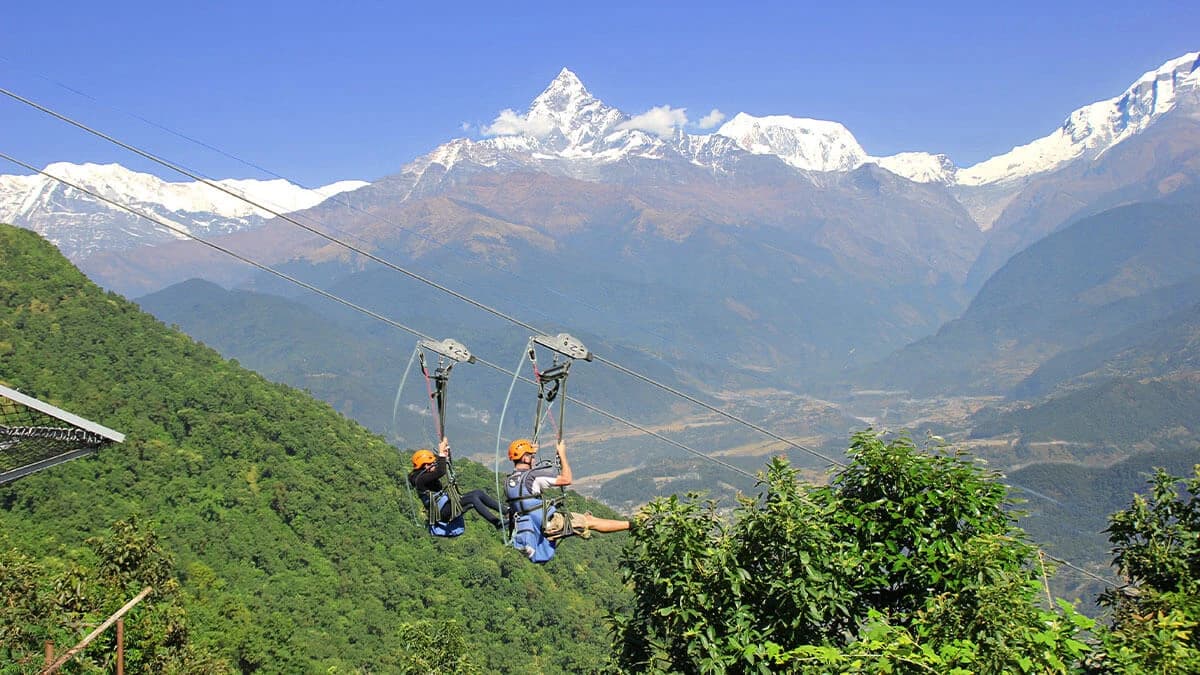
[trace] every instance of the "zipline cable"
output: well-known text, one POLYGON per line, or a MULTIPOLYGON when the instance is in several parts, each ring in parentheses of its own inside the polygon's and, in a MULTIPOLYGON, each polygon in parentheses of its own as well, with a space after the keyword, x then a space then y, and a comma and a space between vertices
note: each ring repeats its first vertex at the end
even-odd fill
POLYGON ((1070 562, 1047 553, 1042 551, 1046 558, 1080 573, 1095 580, 1118 589, 1125 584, 1119 583, 1102 577, 1081 567, 1075 565, 1070 562))
MULTIPOLYGON (((538 334, 546 333, 533 325, 410 270, 346 242, 317 228, 305 224, 286 214, 248 198, 186 168, 119 140, 5 88, 0 88, 0 93, 68 124, 208 186, 266 212, 337 245, 458 299, 492 315, 538 334)), ((824 461, 831 465, 846 467, 845 463, 786 438, 732 413, 726 411, 598 355, 595 359, 632 377, 692 403, 824 461)))
POLYGON ((181 174, 301 228, 308 232, 363 256, 370 260, 409 277, 489 313, 536 333, 544 332, 533 326, 419 274, 404 268, 374 254, 354 246, 319 229, 303 223, 288 215, 227 188, 203 176, 177 164, 124 142, 4 88, 0 87, 0 93, 86 132, 100 138, 171 170, 181 174))
MULTIPOLYGON (((0 151, 0 158, 33 172, 38 173, 157 225, 275 276, 283 280, 297 285, 403 331, 422 339, 433 340, 430 336, 383 315, 268 266, 181 228, 139 211, 86 188, 54 175, 0 151)), ((578 398, 570 397, 571 401, 607 418, 648 434, 699 457, 732 469, 752 479, 757 477, 749 473, 679 442, 647 429, 578 398)), ((477 357, 477 362, 508 376, 510 371, 497 364, 477 357)), ((530 384, 536 384, 530 379, 519 375, 520 363, 514 383, 517 379, 530 384)))
MULTIPOLYGON (((536 333, 544 332, 530 324, 416 273, 343 241, 316 228, 304 224, 280 211, 263 205, 183 167, 126 143, 4 88, 0 88, 0 93, 127 150, 271 214, 307 231, 502 319, 536 333)), ((597 360, 623 373, 792 447, 824 460, 831 465, 846 467, 844 463, 775 433, 763 427, 597 354, 597 360)), ((197 237, 190 237, 198 242, 230 255, 243 262, 265 271, 423 338, 427 336, 356 304, 333 295, 296 278, 263 265, 197 237)), ((132 115, 143 122, 276 177, 284 177, 260 166, 250 163, 211 145, 180 133, 140 116, 132 115)), ((685 449, 682 445, 583 402, 578 402, 585 407, 685 449)), ((43 175, 49 175, 36 168, 3 154, 7 160, 43 175)), ((98 103, 94 97, 59 82, 53 83, 98 103)), ((720 464, 749 476, 745 471, 716 460, 720 464)), ((147 218, 162 226, 183 233, 152 218, 147 218)), ((490 367, 509 372, 493 364, 481 361, 490 367)), ((687 449, 700 456, 712 460, 708 455, 687 449)), ((337 200, 347 207, 358 210, 347 202, 337 200)), ((77 186, 71 186, 83 192, 98 196, 77 186)), ((131 210, 134 215, 146 216, 131 210)), ((66 184, 55 176, 48 176, 66 184)), ((1086 574, 1085 570, 1074 568, 1086 574)))

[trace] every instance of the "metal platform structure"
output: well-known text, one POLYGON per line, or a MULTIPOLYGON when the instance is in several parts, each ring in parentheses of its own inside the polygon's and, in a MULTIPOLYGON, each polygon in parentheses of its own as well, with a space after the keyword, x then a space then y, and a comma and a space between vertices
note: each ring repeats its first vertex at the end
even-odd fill
POLYGON ((91 454, 110 443, 122 443, 125 438, 124 434, 83 418, 0 384, 0 485, 50 467, 91 454))

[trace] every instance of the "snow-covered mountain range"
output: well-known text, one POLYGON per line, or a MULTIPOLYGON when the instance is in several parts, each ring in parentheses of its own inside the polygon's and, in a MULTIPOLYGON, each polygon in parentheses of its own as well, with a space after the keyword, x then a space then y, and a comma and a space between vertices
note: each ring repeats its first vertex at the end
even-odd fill
MULTIPOLYGON (((1145 129, 1178 106, 1200 111, 1200 52, 1193 51, 1144 74, 1121 95, 1077 109, 1051 134, 970 167, 958 167, 944 154, 907 152, 885 157, 871 156, 842 123, 781 115, 755 116, 740 112, 711 134, 690 134, 677 124, 650 123, 645 116, 632 116, 596 99, 572 71, 564 68, 523 114, 506 109, 479 139, 457 138, 414 160, 389 179, 407 198, 433 193, 460 171, 527 169, 592 181, 637 181, 641 169, 682 180, 698 171, 716 176, 738 176, 751 157, 778 161, 776 171, 797 171, 815 178, 817 174, 852 171, 871 163, 911 181, 949 186, 985 230, 1017 189, 1031 180, 1081 159, 1094 159, 1145 129)), ((102 249, 121 249, 178 237, 46 176, 0 176, 0 220, 37 230, 75 258, 102 249)), ((256 227, 270 216, 234 197, 196 182, 171 183, 115 165, 57 163, 47 167, 46 172, 153 215, 195 234, 218 234, 256 227)), ((222 180, 220 185, 283 213, 308 208, 336 194, 364 186, 362 181, 344 181, 310 191, 282 180, 222 180)))
POLYGON ((969 167, 959 168, 944 154, 907 152, 885 157, 872 157, 845 126, 837 122, 776 115, 757 117, 740 112, 711 135, 691 135, 680 129, 665 138, 648 127, 640 128, 636 119, 596 99, 573 72, 564 68, 543 93, 534 100, 525 116, 507 110, 485 132, 492 136, 481 140, 457 139, 404 167, 403 173, 421 176, 434 164, 447 172, 462 160, 490 168, 506 164, 551 166, 583 179, 595 173, 594 165, 636 159, 682 159, 718 173, 734 171, 743 153, 774 156, 789 166, 809 172, 849 171, 869 162, 916 182, 976 187, 1017 182, 1058 168, 1076 159, 1095 157, 1152 124, 1186 98, 1194 106, 1200 93, 1200 52, 1193 52, 1172 60, 1143 75, 1118 97, 1087 105, 1072 113, 1060 128, 1045 137, 969 167))
POLYGON ((954 180, 961 185, 984 185, 1018 180, 1036 174, 1051 171, 1081 157, 1094 158, 1145 129, 1185 100, 1194 108, 1200 100, 1200 52, 1193 52, 1167 62, 1157 69, 1145 73, 1119 96, 1087 105, 1075 111, 1051 134, 1003 154, 957 172, 954 180))
MULTIPOLYGON (((181 237, 64 183, 69 183, 197 235, 225 234, 257 226, 272 216, 268 212, 199 181, 169 183, 153 175, 135 172, 118 165, 54 163, 43 169, 45 174, 0 176, 0 220, 36 230, 73 258, 104 249, 117 250, 181 237)), ((305 189, 284 180, 247 180, 227 179, 213 182, 228 190, 282 214, 309 208, 335 195, 367 185, 362 181, 342 181, 315 189, 305 189)))

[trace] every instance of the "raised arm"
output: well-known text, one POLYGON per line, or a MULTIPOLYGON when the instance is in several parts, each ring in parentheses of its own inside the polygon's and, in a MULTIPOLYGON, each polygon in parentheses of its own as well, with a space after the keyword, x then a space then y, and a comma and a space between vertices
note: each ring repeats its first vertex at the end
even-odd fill
POLYGON ((570 485, 573 481, 573 476, 566 454, 565 441, 559 440, 556 445, 556 450, 560 465, 559 474, 554 483, 557 486, 565 486, 570 485))
MULTIPOLYGON (((444 476, 446 472, 448 459, 450 453, 449 440, 443 437, 440 442, 438 448, 438 456, 436 464, 433 469, 425 472, 424 476, 428 479, 434 481, 444 476)), ((440 484, 435 483, 436 489, 440 489, 440 484)))

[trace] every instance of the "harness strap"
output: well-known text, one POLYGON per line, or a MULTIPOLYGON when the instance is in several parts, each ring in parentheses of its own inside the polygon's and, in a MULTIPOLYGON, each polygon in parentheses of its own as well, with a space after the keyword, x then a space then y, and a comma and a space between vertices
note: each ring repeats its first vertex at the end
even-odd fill
MULTIPOLYGON (((422 491, 421 496, 426 505, 427 524, 431 526, 452 521, 463 513, 460 490, 455 482, 449 481, 444 488, 436 492, 422 491), (449 516, 443 520, 441 516, 441 501, 444 496, 450 508, 449 516)), ((429 471, 426 467, 422 472, 429 471)))
POLYGON ((536 467, 511 474, 516 476, 517 496, 506 496, 506 500, 510 517, 516 520, 536 512, 541 512, 542 533, 549 541, 556 542, 567 537, 577 534, 574 529, 569 509, 563 508, 565 500, 565 494, 549 498, 542 494, 527 493, 527 477, 530 472, 538 468, 544 468, 551 466, 551 462, 542 462, 536 467), (562 526, 552 531, 546 531, 545 527, 550 523, 552 517, 550 513, 551 508, 555 511, 552 515, 562 519, 562 526), (526 500, 536 500, 540 502, 538 505, 526 508, 520 508, 516 505, 526 500))
MULTIPOLYGON (((426 381, 427 391, 436 413, 437 432, 439 441, 445 436, 445 398, 448 381, 454 362, 443 364, 441 357, 437 367, 432 375, 429 373, 423 351, 419 355, 421 369, 426 381)), ((431 525, 442 521, 440 517, 440 508, 436 504, 442 495, 447 497, 450 509, 448 520, 453 520, 464 512, 461 502, 461 494, 454 471, 451 456, 446 456, 446 474, 447 486, 437 494, 438 499, 431 499, 428 508, 428 520, 431 525)))

